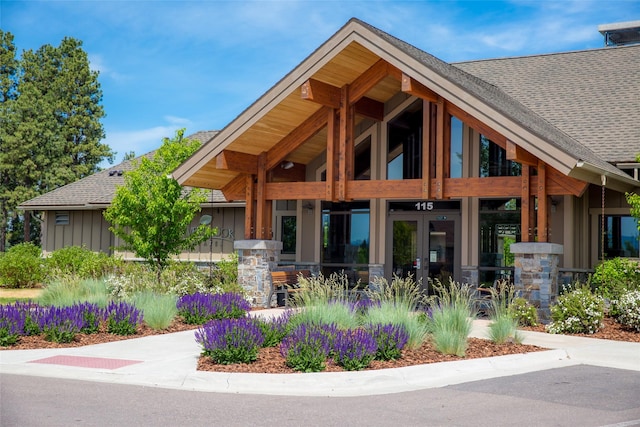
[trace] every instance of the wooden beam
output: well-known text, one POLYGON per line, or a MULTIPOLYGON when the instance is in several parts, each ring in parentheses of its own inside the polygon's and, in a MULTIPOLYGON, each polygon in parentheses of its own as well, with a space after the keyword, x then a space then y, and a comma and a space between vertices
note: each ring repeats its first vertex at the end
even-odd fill
POLYGON ((445 140, 445 118, 444 103, 441 97, 436 105, 437 110, 436 127, 436 167, 435 180, 436 186, 434 194, 436 199, 442 199, 444 191, 444 169, 445 159, 444 155, 445 143, 444 138, 445 140))
POLYGON ((565 175, 550 166, 547 166, 547 179, 548 193, 551 195, 556 195, 555 187, 559 186, 567 192, 562 194, 570 194, 580 198, 589 186, 589 183, 565 175))
POLYGON ((384 118, 384 103, 377 101, 367 97, 364 97, 357 101, 354 106, 355 110, 355 114, 365 117, 370 118, 377 121, 382 121, 384 118))
POLYGON ((428 100, 423 100, 423 121, 422 144, 422 185, 421 198, 425 200, 429 199, 430 195, 431 158, 430 140, 431 117, 430 104, 428 100))
POLYGON ((353 136, 354 116, 354 109, 350 102, 350 89, 348 84, 341 88, 341 103, 339 117, 338 163, 338 170, 337 197, 339 201, 347 201, 347 189, 348 181, 353 178, 354 140, 353 136))
POLYGON ((270 225, 267 221, 267 200, 265 194, 265 186, 267 181, 266 152, 264 152, 259 155, 256 189, 256 239, 260 239, 264 240, 269 238, 267 236, 270 225))
POLYGON ((433 91, 404 73, 402 73, 401 79, 401 83, 402 91, 409 94, 430 102, 437 103, 439 99, 438 94, 433 91))
POLYGON ((310 79, 301 85, 301 95, 302 99, 309 100, 337 110, 340 106, 340 88, 314 79, 310 79))
POLYGON ((269 170, 281 163, 290 153, 294 151, 310 138, 326 126, 327 122, 328 112, 332 110, 327 107, 322 107, 318 110, 281 140, 267 152, 266 163, 266 168, 269 170))
POLYGON ((267 183, 265 186, 265 197, 269 200, 322 200, 326 191, 325 182, 315 181, 313 182, 291 182, 267 183))
POLYGON ((245 175, 245 187, 246 191, 245 198, 246 202, 245 211, 245 239, 250 240, 256 238, 255 231, 255 207, 254 202, 255 196, 254 175, 245 175))
POLYGON ((533 155, 522 148, 510 140, 506 140, 506 155, 507 159, 525 165, 533 166, 537 166, 538 162, 538 158, 533 155))
POLYGON ((537 242, 548 242, 548 199, 546 181, 546 165, 543 161, 539 161, 537 169, 537 176, 538 180, 537 185, 538 208, 537 221, 537 242))
POLYGON ((221 190, 224 196, 227 201, 238 200, 246 200, 246 187, 247 183, 246 179, 246 175, 238 175, 231 181, 224 186, 221 190))
MULTIPOLYGON (((334 109, 340 109, 340 104, 341 88, 313 79, 308 79, 301 87, 301 95, 303 99, 312 101, 334 109)), ((355 113, 362 116, 374 119, 378 121, 382 121, 384 117, 384 104, 380 102, 367 97, 363 97, 355 103, 355 113)))
MULTIPOLYGON (((493 177, 489 178, 444 178, 444 184, 443 198, 446 199, 466 197, 520 197, 521 191, 521 182, 520 177, 493 177)), ((432 193, 436 188, 436 180, 432 180, 432 193)))
POLYGON ((531 235, 532 225, 530 222, 530 211, 531 207, 530 200, 530 169, 529 165, 522 165, 521 180, 521 242, 527 242, 531 241, 531 235))
POLYGON ((462 121, 466 124, 480 133, 504 149, 506 149, 506 137, 488 126, 465 111, 451 103, 447 101, 445 105, 448 112, 462 121))
POLYGON ((336 200, 336 193, 335 184, 338 173, 337 149, 339 138, 339 121, 337 112, 331 109, 328 114, 328 119, 326 161, 326 189, 324 199, 328 201, 332 201, 336 200))
POLYGON ((257 156, 240 152, 228 150, 224 150, 216 156, 216 168, 218 169, 229 170, 249 174, 257 174, 257 156))
POLYGON ((347 190, 347 195, 349 199, 356 200, 384 198, 389 199, 420 198, 422 193, 422 180, 418 179, 407 179, 405 180, 358 180, 350 181, 347 190))
POLYGON ((386 77, 390 75, 397 76, 398 80, 400 78, 398 69, 392 66, 382 59, 380 59, 368 69, 354 80, 350 85, 350 102, 354 104, 363 97, 377 84, 386 77))

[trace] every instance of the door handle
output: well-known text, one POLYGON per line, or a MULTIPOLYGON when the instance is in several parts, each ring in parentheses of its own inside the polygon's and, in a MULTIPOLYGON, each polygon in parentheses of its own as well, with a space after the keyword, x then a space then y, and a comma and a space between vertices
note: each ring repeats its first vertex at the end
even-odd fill
POLYGON ((421 268, 421 258, 418 257, 414 262, 414 268, 418 270, 421 268))

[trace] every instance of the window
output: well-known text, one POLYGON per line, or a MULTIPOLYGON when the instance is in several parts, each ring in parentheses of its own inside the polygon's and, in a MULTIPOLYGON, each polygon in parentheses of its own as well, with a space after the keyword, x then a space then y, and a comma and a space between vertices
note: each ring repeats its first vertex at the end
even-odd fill
MULTIPOLYGON (((604 252, 605 258, 626 257, 639 257, 639 233, 637 225, 637 219, 631 216, 625 215, 605 215, 604 220, 604 232, 602 235, 602 217, 600 214, 599 219, 599 225, 600 231, 599 236, 604 236, 604 252)), ((599 254, 602 254, 602 238, 599 238, 599 254)))
POLYGON ((296 216, 281 216, 281 230, 282 236, 281 236, 283 245, 282 252, 284 254, 295 254, 296 250, 296 216))
POLYGON ((55 225, 69 225, 70 221, 70 216, 68 211, 58 211, 56 212, 55 213, 55 225))
POLYGON ((368 271, 369 253, 369 229, 370 217, 369 202, 335 203, 323 202, 322 213, 322 267, 323 273, 328 275, 337 271, 344 271, 348 275, 353 274, 350 278, 354 283, 357 279, 357 270, 368 271))
POLYGON ((521 164, 506 159, 506 150, 505 150, 482 135, 480 137, 480 177, 516 176, 521 176, 521 164))
POLYGON ((406 110, 389 122, 388 127, 387 162, 387 179, 391 180, 400 179, 417 179, 422 177, 422 102, 418 102, 413 104, 406 110))
POLYGON ((451 119, 450 153, 450 178, 462 178, 463 146, 463 122, 452 116, 451 119))
POLYGON ((521 242, 521 230, 520 199, 503 199, 481 200, 480 205, 479 227, 480 231, 479 241, 480 245, 480 270, 479 279, 480 283, 491 283, 495 280, 510 274, 510 269, 513 265, 513 256, 510 251, 510 243, 521 242), (500 267, 510 267, 507 269, 500 269, 500 267))

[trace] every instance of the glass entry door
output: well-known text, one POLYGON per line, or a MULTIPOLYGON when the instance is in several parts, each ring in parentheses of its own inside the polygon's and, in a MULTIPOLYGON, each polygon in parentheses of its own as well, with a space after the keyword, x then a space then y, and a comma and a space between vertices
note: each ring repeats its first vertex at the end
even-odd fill
POLYGON ((415 213, 404 213, 400 214, 390 214, 389 219, 387 237, 387 253, 386 272, 388 279, 395 275, 402 277, 413 275, 416 281, 421 280, 425 291, 430 292, 429 285, 430 280, 437 279, 448 283, 449 277, 459 277, 460 269, 460 247, 459 243, 460 229, 460 217, 458 213, 451 214, 415 213))

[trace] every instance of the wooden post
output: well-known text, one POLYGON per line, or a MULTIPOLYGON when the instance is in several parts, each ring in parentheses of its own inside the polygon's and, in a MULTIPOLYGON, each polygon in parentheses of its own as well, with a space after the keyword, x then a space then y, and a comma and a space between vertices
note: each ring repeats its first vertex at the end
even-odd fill
POLYGON ((431 105, 429 101, 423 99, 423 120, 422 143, 422 199, 428 200, 430 196, 430 178, 431 172, 430 168, 431 164, 431 148, 430 144, 431 128, 431 105))
POLYGON ((258 162, 258 168, 256 190, 256 227, 255 234, 257 239, 268 240, 268 230, 270 226, 268 222, 268 216, 267 208, 268 208, 265 197, 265 187, 267 178, 266 161, 266 153, 264 152, 259 155, 258 162))
POLYGON ((436 178, 435 199, 442 199, 444 190, 444 173, 445 159, 444 155, 445 145, 445 119, 444 102, 442 98, 439 98, 437 105, 436 138, 436 178))
POLYGON ((537 191, 538 201, 537 228, 537 242, 548 242, 548 202, 546 180, 546 164, 540 160, 538 162, 538 187, 537 191))
POLYGON ((254 175, 246 175, 245 182, 245 198, 246 202, 245 211, 245 230, 244 235, 246 240, 250 240, 255 238, 255 207, 254 203, 255 197, 254 175))
POLYGON ((522 164, 521 183, 522 190, 521 197, 521 242, 531 242, 531 231, 532 225, 530 221, 530 211, 531 207, 530 200, 530 168, 528 165, 522 164))
POLYGON ((337 113, 337 111, 332 109, 328 111, 327 130, 327 140, 326 163, 326 187, 325 200, 330 201, 336 200, 336 194, 335 187, 337 167, 336 164, 336 146, 339 139, 339 123, 337 113))
POLYGON ((341 89, 340 114, 338 159, 339 163, 338 174, 338 200, 343 201, 347 200, 347 183, 353 176, 353 167, 354 149, 353 132, 354 120, 353 107, 349 101, 349 85, 344 85, 341 89))

